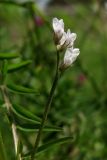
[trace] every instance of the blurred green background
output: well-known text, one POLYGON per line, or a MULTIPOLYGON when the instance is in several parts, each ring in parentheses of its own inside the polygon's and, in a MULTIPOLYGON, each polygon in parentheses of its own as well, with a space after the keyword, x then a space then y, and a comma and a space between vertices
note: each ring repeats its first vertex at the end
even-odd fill
MULTIPOLYGON (((19 104, 24 107, 24 108, 41 117, 44 109, 44 106, 46 102, 55 72, 56 54, 56 49, 53 40, 53 33, 50 28, 52 25, 52 17, 63 18, 65 25, 65 29, 70 28, 72 33, 73 32, 77 33, 76 47, 80 48, 80 56, 73 66, 64 73, 59 82, 48 118, 48 124, 56 125, 63 128, 63 132, 46 132, 43 137, 43 142, 46 142, 55 138, 66 136, 73 136, 74 140, 69 143, 51 148, 44 153, 38 156, 38 160, 107 160, 107 1, 102 0, 92 0, 88 1, 82 0, 57 0, 49 1, 43 0, 37 1, 32 5, 24 0, 10 1, 0 0, 0 53, 14 52, 20 53, 21 59, 10 60, 9 63, 16 63, 22 60, 32 60, 32 63, 25 69, 23 69, 8 75, 8 83, 22 84, 22 85, 34 88, 40 94, 36 96, 31 94, 29 95, 23 95, 12 93, 10 91, 11 101, 19 104)), ((0 128, 8 155, 8 159, 14 160, 14 153, 12 136, 10 127, 5 115, 5 110, 0 106, 0 128)), ((27 132, 19 131, 23 142, 25 145, 24 151, 32 147, 35 132, 27 132)))

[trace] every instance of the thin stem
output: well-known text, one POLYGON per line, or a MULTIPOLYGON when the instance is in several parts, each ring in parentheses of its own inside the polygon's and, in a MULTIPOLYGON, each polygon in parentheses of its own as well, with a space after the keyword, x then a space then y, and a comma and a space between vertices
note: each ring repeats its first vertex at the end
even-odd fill
MULTIPOLYGON (((3 96, 3 98, 5 102, 6 107, 9 115, 11 119, 11 125, 13 137, 15 149, 16 157, 17 155, 17 151, 19 138, 18 135, 15 122, 13 115, 11 111, 12 105, 9 98, 6 87, 7 86, 4 85, 0 86, 0 88, 3 96)), ((21 160, 20 154, 19 156, 19 160, 21 160)))
POLYGON ((50 92, 47 103, 46 104, 42 120, 39 131, 38 132, 34 147, 34 148, 31 155, 31 160, 34 160, 34 157, 37 151, 41 136, 43 128, 44 128, 45 123, 47 119, 48 114, 51 106, 54 94, 57 84, 59 76, 59 54, 57 51, 57 64, 55 77, 53 82, 52 87, 50 91, 50 92))

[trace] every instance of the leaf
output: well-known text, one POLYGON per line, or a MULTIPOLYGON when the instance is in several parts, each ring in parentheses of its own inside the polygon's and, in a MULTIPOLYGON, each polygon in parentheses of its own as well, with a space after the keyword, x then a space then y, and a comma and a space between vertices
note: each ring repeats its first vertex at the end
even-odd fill
MULTIPOLYGON (((12 110, 19 118, 27 121, 27 123, 22 124, 18 124, 17 127, 19 129, 26 132, 33 132, 38 131, 39 127, 40 129, 40 125, 41 119, 39 117, 35 116, 35 115, 24 108, 18 105, 14 104, 12 106, 12 110)), ((46 128, 45 126, 44 131, 62 131, 62 128, 53 126, 46 125, 46 128)))
POLYGON ((41 122, 41 119, 37 116, 32 113, 23 107, 19 105, 13 104, 12 106, 12 110, 14 113, 15 114, 20 118, 24 119, 22 120, 28 120, 26 121, 31 122, 37 124, 41 122))
MULTIPOLYGON (((27 123, 23 124, 17 125, 17 128, 22 131, 29 132, 34 132, 39 130, 40 126, 40 124, 34 124, 27 123)), ((57 132, 62 131, 62 128, 59 127, 49 126, 48 125, 44 127, 43 130, 43 131, 48 132, 57 132)))
POLYGON ((73 140, 73 137, 63 137, 65 138, 60 138, 47 143, 48 144, 45 144, 39 147, 37 153, 38 154, 45 151, 51 147, 53 147, 55 145, 59 145, 64 143, 68 143, 73 140))
POLYGON ((19 57, 19 54, 15 53, 0 53, 0 59, 11 59, 19 57))
POLYGON ((23 68, 32 63, 32 61, 30 60, 28 60, 26 61, 14 64, 9 65, 8 68, 8 73, 14 72, 18 70, 23 68))
MULTIPOLYGON (((71 143, 69 142, 73 140, 73 137, 63 137, 65 138, 60 138, 47 143, 48 144, 45 144, 39 147, 38 148, 36 155, 41 153, 47 150, 56 145, 60 145, 66 143, 71 143)), ((29 152, 22 156, 24 157, 22 158, 30 156, 32 152, 31 150, 30 152, 29 152)))
MULTIPOLYGON (((20 94, 24 94, 27 93, 25 94, 31 93, 32 94, 36 94, 36 91, 33 89, 29 88, 19 85, 14 84, 10 83, 12 84, 7 84, 7 88, 11 90, 10 91, 20 94)), ((38 93, 38 95, 39 95, 39 94, 38 93)))

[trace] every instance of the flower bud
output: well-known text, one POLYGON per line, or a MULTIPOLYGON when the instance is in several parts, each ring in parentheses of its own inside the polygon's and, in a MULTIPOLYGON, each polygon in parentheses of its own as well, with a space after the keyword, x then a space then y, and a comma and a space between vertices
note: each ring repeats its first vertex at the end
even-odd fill
POLYGON ((70 48, 72 47, 77 36, 76 33, 71 33, 70 29, 69 28, 67 32, 68 33, 64 32, 62 37, 59 43, 58 47, 59 49, 70 48))
POLYGON ((64 23, 62 19, 58 20, 57 18, 53 18, 53 22, 52 26, 53 24, 54 36, 55 44, 58 44, 63 35, 64 31, 64 23))
POLYGON ((76 59, 77 57, 80 53, 80 52, 78 48, 73 48, 75 49, 71 48, 68 48, 65 53, 63 62, 60 67, 60 70, 63 70, 71 66, 76 59))

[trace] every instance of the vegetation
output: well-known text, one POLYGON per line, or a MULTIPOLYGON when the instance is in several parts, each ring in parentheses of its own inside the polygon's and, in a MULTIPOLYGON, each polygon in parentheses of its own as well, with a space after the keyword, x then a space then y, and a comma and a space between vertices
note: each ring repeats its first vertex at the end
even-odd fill
MULTIPOLYGON (((69 2, 69 6, 54 5, 47 7, 48 14, 41 11, 38 7, 33 7, 37 4, 27 2, 21 3, 14 1, 0 1, 0 90, 1 88, 0 97, 0 160, 12 160, 16 159, 21 160, 20 156, 26 160, 30 160, 30 155, 34 147, 35 140, 39 129, 44 110, 54 78, 56 65, 56 49, 53 38, 52 21, 53 17, 62 18, 65 23, 65 28, 70 28, 72 32, 77 33, 76 47, 80 48, 80 55, 75 63, 62 74, 57 86, 45 126, 44 126, 39 146, 36 152, 36 159, 41 160, 103 160, 107 160, 107 109, 107 76, 106 72, 107 64, 107 24, 106 20, 107 16, 107 12, 106 3, 95 1, 87 4, 81 3, 75 3, 69 2), (18 138, 18 148, 16 148, 18 154, 15 153, 14 141, 11 128, 12 124, 16 125, 13 130, 17 130, 18 138)), ((64 56, 62 52, 60 56, 64 56)))

